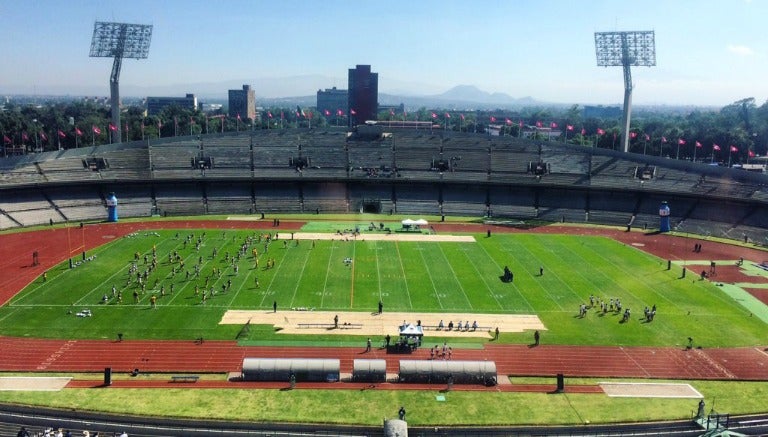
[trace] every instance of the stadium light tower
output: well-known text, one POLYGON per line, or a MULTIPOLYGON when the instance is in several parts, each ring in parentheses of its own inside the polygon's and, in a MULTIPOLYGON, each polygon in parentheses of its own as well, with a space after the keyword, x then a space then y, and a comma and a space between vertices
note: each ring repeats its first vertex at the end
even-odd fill
POLYGON ((595 42, 597 61, 597 66, 623 66, 625 92, 624 96, 622 142, 625 153, 629 151, 629 134, 631 114, 631 100, 633 87, 630 66, 656 66, 654 31, 627 31, 623 32, 595 32, 595 42))
POLYGON ((90 57, 110 57, 114 58, 110 81, 111 113, 112 122, 115 127, 114 136, 115 142, 121 143, 119 77, 123 58, 142 59, 147 58, 152 34, 152 25, 100 22, 96 21, 94 25, 94 29, 90 51, 90 57))

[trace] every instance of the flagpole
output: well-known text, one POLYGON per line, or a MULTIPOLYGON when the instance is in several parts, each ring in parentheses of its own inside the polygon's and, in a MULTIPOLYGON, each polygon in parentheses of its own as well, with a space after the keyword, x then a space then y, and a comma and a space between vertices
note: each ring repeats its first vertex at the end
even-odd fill
POLYGON ((697 150, 698 148, 696 143, 694 143, 694 152, 693 161, 695 164, 696 160, 697 150))

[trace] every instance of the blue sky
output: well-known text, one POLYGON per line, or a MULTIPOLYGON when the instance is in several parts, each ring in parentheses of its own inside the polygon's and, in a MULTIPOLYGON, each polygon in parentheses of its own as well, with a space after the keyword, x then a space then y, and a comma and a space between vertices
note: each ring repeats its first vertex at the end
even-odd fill
MULTIPOLYGON (((655 30, 657 67, 633 67, 635 104, 661 104, 724 105, 745 97, 755 97, 760 104, 768 99, 768 0, 586 0, 492 1, 420 0, 358 1, 166 0, 0 0, 0 93, 72 93, 87 87, 107 96, 111 60, 88 57, 94 21, 114 21, 155 25, 149 59, 124 61, 120 85, 167 85, 309 75, 328 76, 328 86, 346 87, 346 70, 357 64, 370 64, 379 75, 379 92, 402 91, 436 93, 460 84, 476 85, 481 90, 562 103, 620 103, 624 94, 621 67, 596 67, 594 31, 655 30)), ((297 86, 294 95, 311 95, 317 88, 297 86)), ((270 90, 256 88, 257 95, 273 97, 270 90)))

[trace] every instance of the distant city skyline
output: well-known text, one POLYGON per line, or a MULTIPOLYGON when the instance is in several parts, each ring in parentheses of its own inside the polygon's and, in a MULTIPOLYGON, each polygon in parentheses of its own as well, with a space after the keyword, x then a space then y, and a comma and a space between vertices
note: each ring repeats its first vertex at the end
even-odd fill
POLYGON ((154 25, 148 60, 124 60, 121 77, 122 89, 178 88, 178 94, 201 93, 194 85, 230 81, 251 83, 303 76, 328 79, 326 84, 297 82, 286 89, 254 86, 256 99, 312 95, 320 88, 346 88, 348 68, 367 63, 379 74, 379 93, 420 95, 441 93, 457 85, 472 85, 482 90, 554 103, 619 104, 624 94, 621 67, 605 68, 596 66, 594 39, 595 31, 655 30, 657 67, 633 67, 635 105, 725 105, 752 96, 760 105, 768 99, 768 36, 763 30, 764 17, 768 16, 768 2, 743 0, 632 0, 622 1, 506 0, 470 2, 456 0, 374 3, 339 0, 278 2, 235 0, 219 2, 203 1, 34 0, 26 1, 0 0, 0 94, 109 95, 110 58, 88 58, 94 20, 154 25))

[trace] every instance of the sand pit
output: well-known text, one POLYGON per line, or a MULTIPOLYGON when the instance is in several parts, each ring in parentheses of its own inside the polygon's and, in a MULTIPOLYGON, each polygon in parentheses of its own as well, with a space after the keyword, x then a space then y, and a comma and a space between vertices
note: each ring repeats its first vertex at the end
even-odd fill
POLYGON ((476 242, 475 238, 470 235, 427 234, 417 233, 364 233, 354 236, 348 233, 339 234, 337 233, 318 233, 298 232, 292 233, 279 233, 279 240, 290 239, 292 234, 293 239, 300 240, 327 240, 350 241, 382 241, 415 242, 476 242))
POLYGON ((689 384, 681 383, 623 383, 601 382, 599 385, 609 397, 642 397, 665 398, 683 398, 700 399, 704 396, 689 384))
POLYGON ((59 391, 65 387, 72 378, 68 377, 0 377, 0 391, 59 391))
POLYGON ((397 335, 399 326, 404 322, 416 324, 419 319, 425 328, 425 334, 436 335, 447 337, 466 337, 491 338, 497 326, 500 332, 522 332, 528 330, 546 330, 540 319, 534 315, 443 313, 417 313, 385 312, 381 314, 365 312, 341 312, 298 310, 284 310, 275 312, 260 310, 228 310, 223 317, 219 324, 262 324, 273 325, 285 334, 334 334, 370 336, 397 335), (479 328, 475 330, 450 331, 434 329, 442 318, 446 327, 450 321, 465 323, 477 321, 479 328), (334 328, 334 318, 338 314, 339 326, 334 328))

